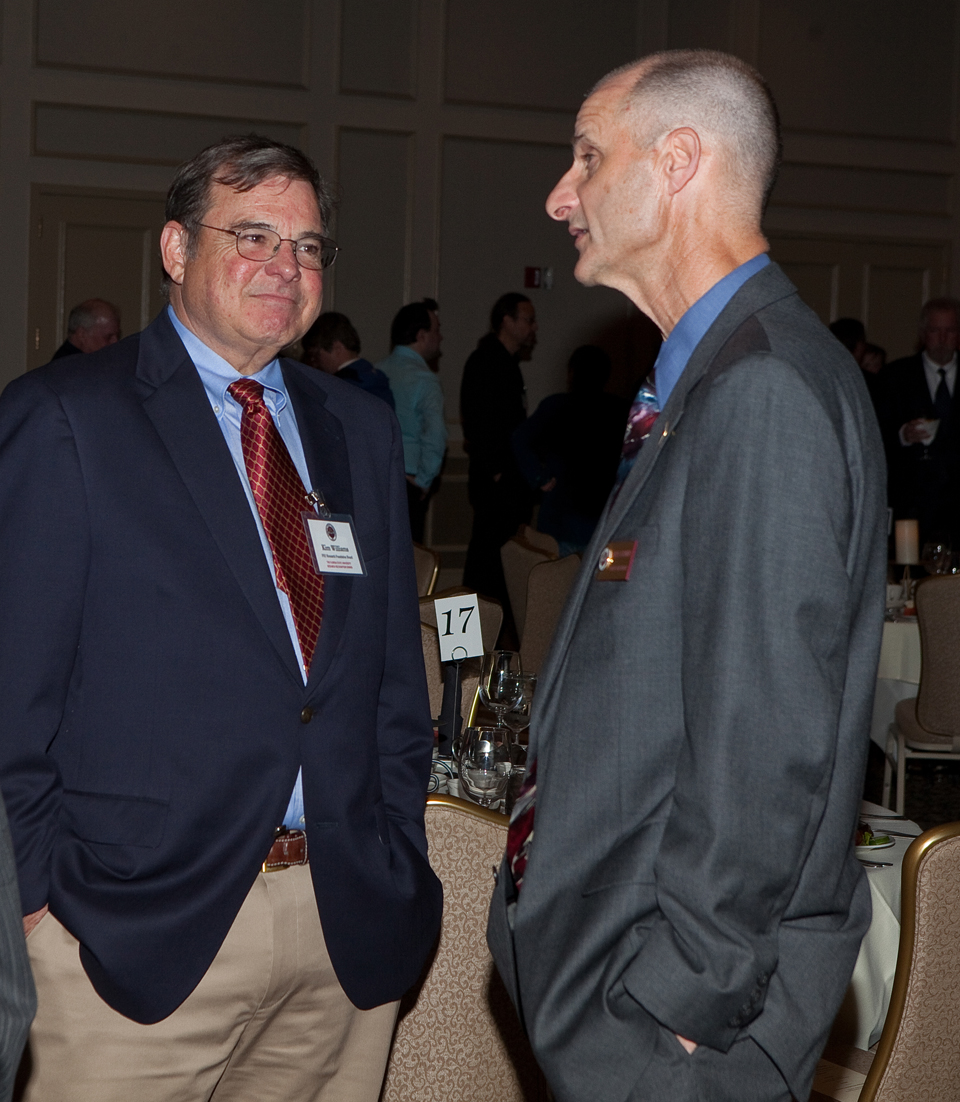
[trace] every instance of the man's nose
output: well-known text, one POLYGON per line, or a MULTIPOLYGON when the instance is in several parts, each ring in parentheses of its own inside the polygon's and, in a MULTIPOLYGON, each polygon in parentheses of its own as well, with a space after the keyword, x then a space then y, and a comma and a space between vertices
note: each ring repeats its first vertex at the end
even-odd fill
POLYGON ((295 242, 288 240, 282 240, 278 250, 266 265, 267 270, 272 274, 277 274, 288 281, 300 278, 300 266, 296 257, 295 248, 295 242))
POLYGON ((560 221, 568 220, 572 211, 578 202, 576 193, 572 180, 574 166, 563 176, 548 196, 546 202, 546 211, 551 218, 560 221))

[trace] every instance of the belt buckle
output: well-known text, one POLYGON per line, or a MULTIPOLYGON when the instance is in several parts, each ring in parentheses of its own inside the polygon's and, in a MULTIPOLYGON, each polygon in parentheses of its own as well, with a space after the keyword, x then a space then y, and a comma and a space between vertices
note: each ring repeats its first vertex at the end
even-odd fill
POLYGON ((284 826, 275 828, 274 836, 274 844, 281 838, 287 835, 293 834, 297 834, 302 836, 304 848, 304 859, 301 861, 281 861, 277 863, 270 863, 269 858, 271 853, 268 852, 267 859, 262 862, 260 871, 264 873, 270 873, 278 871, 283 871, 295 864, 306 864, 306 839, 305 832, 301 831, 292 831, 284 826))

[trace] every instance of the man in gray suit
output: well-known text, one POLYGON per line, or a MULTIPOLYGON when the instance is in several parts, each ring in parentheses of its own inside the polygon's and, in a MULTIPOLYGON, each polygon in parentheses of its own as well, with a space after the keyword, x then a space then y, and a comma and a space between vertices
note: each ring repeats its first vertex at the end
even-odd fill
POLYGON ((587 551, 541 679, 532 731, 533 786, 520 794, 491 910, 489 942, 559 1102, 784 1102, 807 1098, 819 1055, 849 979, 870 914, 868 886, 852 851, 882 625, 885 543, 883 454, 862 373, 767 257, 759 219, 778 166, 779 138, 776 108, 761 76, 732 56, 685 50, 655 55, 606 76, 586 100, 577 118, 573 164, 546 201, 550 216, 568 223, 579 255, 575 273, 580 283, 617 287, 658 324, 665 337, 652 387, 641 390, 632 412, 618 482, 587 551))

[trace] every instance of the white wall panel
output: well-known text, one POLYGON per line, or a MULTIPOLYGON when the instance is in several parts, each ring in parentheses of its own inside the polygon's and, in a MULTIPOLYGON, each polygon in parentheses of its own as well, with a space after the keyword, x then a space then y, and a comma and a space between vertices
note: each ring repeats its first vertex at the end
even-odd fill
POLYGON ((336 233, 341 250, 336 263, 335 309, 348 315, 360 334, 365 356, 375 362, 389 352, 389 328, 393 315, 405 301, 408 246, 409 204, 408 184, 412 141, 409 135, 349 129, 343 129, 339 141, 339 172, 340 200, 336 233))

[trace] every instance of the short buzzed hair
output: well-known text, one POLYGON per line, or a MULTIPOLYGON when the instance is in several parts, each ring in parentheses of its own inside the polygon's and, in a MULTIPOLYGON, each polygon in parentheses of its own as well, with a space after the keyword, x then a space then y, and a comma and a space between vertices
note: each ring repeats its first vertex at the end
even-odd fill
POLYGON ((758 220, 774 186, 782 155, 779 115, 771 91, 760 73, 735 56, 711 50, 675 50, 654 54, 614 70, 597 83, 597 89, 621 75, 637 69, 637 80, 629 94, 632 108, 642 111, 643 121, 638 140, 646 147, 654 146, 669 132, 684 126, 718 137, 729 150, 732 168, 746 185, 738 198, 758 220))
POLYGON ((931 312, 948 310, 954 313, 955 322, 960 326, 960 300, 950 297, 936 297, 927 301, 921 309, 920 326, 921 332, 926 326, 931 312))

